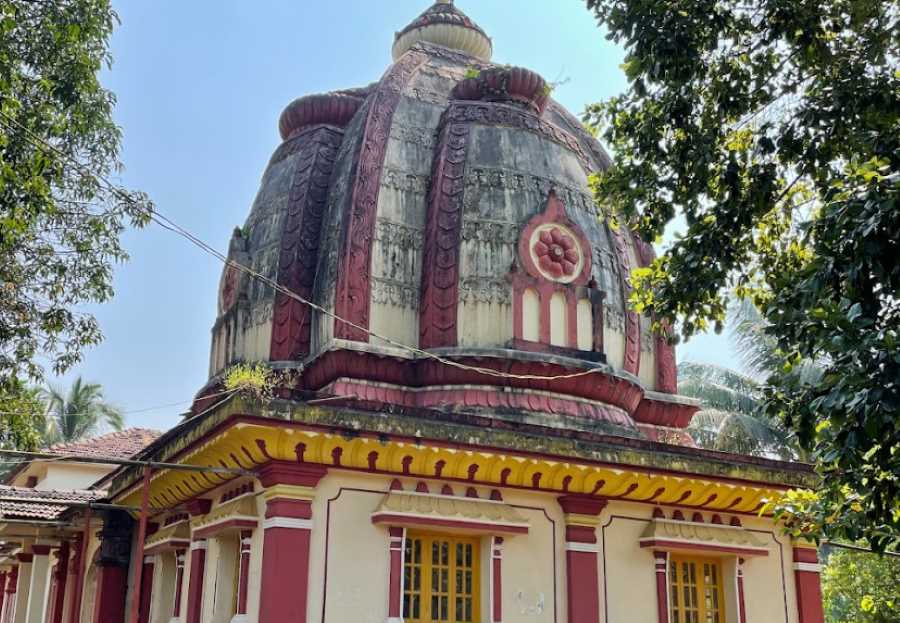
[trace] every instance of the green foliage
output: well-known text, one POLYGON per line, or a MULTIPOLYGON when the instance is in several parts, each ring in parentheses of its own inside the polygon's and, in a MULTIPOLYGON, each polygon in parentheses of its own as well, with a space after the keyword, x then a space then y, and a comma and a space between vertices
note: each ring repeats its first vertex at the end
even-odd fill
POLYGON ((481 73, 480 69, 474 66, 468 66, 465 71, 464 77, 467 79, 475 79, 479 77, 481 73))
POLYGON ((845 550, 837 550, 830 554, 822 574, 822 587, 827 623, 891 623, 900 620, 900 557, 881 556, 845 550))
POLYGON ((276 382, 276 376, 272 369, 261 363, 251 364, 242 363, 231 366, 224 372, 223 383, 226 391, 236 393, 242 396, 259 402, 266 403, 272 399, 276 382))
POLYGON ((95 176, 105 176, 119 169, 120 132, 111 117, 115 97, 98 82, 98 71, 110 62, 107 46, 116 18, 108 0, 0 0, 0 384, 15 377, 41 380, 43 371, 37 360, 48 360, 57 374, 77 363, 83 348, 102 339, 96 320, 78 308, 85 302, 103 302, 112 296, 112 265, 127 258, 118 238, 127 224, 142 225, 148 221, 150 204, 142 194, 104 187, 95 176))
POLYGON ((778 421, 769 419, 762 407, 762 395, 758 384, 751 378, 721 367, 706 364, 682 363, 678 369, 680 394, 701 400, 704 406, 694 417, 688 430, 694 439, 701 447, 735 453, 785 459, 797 458, 795 447, 791 442, 790 435, 778 421))
POLYGON ((47 407, 47 424, 45 441, 48 445, 59 442, 77 441, 97 434, 107 427, 119 431, 124 427, 124 417, 121 410, 105 401, 102 387, 95 383, 85 383, 79 376, 72 384, 67 393, 57 388, 49 388, 43 392, 47 407))
POLYGON ((612 39, 626 48, 627 93, 589 108, 585 121, 603 127, 603 136, 617 155, 615 165, 592 181, 600 202, 619 211, 646 241, 656 240, 677 214, 683 215, 687 229, 650 267, 634 272, 634 307, 660 321, 678 322, 683 338, 709 328, 722 329, 729 295, 752 299, 765 321, 764 334, 774 342, 774 369, 762 387, 769 416, 783 420, 815 462, 824 484, 816 499, 779 514, 807 536, 867 540, 878 550, 900 539, 900 393, 900 87, 897 51, 900 47, 899 0, 764 0, 754 3, 731 0, 662 1, 585 0, 612 39), (821 374, 810 377, 803 373, 805 360, 821 365, 821 374))
POLYGON ((40 445, 45 424, 44 412, 45 406, 38 389, 30 387, 14 377, 0 383, 0 483, 14 469, 19 460, 1 452, 5 449, 24 450, 31 451, 36 450, 40 445))
POLYGON ((10 449, 33 450, 38 447, 42 439, 42 432, 45 427, 45 405, 41 397, 39 389, 29 387, 17 379, 12 379, 4 384, 0 384, 0 449, 10 449))

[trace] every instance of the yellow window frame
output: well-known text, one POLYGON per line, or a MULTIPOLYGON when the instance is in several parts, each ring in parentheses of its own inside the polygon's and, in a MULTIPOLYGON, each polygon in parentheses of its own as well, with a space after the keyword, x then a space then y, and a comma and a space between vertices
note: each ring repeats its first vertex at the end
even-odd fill
POLYGON ((405 623, 480 623, 480 539, 432 533, 407 532, 404 548, 404 562, 402 616, 405 623))
POLYGON ((670 555, 668 571, 670 615, 670 623, 726 623, 722 559, 675 555, 670 555))

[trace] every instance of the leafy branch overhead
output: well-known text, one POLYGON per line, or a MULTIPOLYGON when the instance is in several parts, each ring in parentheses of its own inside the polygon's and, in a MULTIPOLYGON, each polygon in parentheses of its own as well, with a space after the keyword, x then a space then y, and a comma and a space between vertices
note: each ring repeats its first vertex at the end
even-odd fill
POLYGON ((107 301, 112 295, 112 272, 114 264, 128 257, 119 239, 126 226, 147 224, 151 206, 144 195, 106 186, 97 179, 119 171, 120 132, 111 115, 116 98, 99 83, 98 72, 110 63, 108 40, 117 19, 108 0, 61 0, 50 2, 7 0, 0 2, 0 384, 12 388, 15 378, 41 380, 43 359, 59 374, 78 362, 84 347, 98 343, 102 336, 95 318, 83 310, 83 304, 107 301))
POLYGON ((900 347, 897 333, 900 326, 900 60, 900 2, 860 0, 662 1, 586 0, 610 38, 625 47, 629 88, 625 94, 589 108, 584 121, 596 127, 617 156, 614 166, 593 180, 599 202, 618 209, 647 241, 658 240, 676 217, 684 218, 684 231, 651 266, 634 272, 633 305, 660 321, 677 319, 682 338, 723 325, 729 297, 733 293, 756 304, 764 321, 762 335, 773 342, 774 369, 762 387, 765 409, 792 429, 823 477, 821 491, 781 509, 796 533, 809 537, 865 538, 881 549, 900 539, 900 347), (814 362, 820 373, 809 375, 809 362, 814 362))

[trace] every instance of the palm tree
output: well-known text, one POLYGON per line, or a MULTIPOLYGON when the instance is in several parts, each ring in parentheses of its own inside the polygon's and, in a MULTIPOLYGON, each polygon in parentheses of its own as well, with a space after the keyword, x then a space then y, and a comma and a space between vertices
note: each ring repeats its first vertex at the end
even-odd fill
POLYGON ((711 449, 749 455, 774 456, 785 459, 794 458, 795 452, 789 433, 778 423, 766 417, 761 402, 760 386, 753 378, 725 368, 708 364, 682 363, 678 368, 680 394, 696 398, 702 402, 703 407, 694 417, 688 430, 699 446, 711 449))
MULTIPOLYGON (((766 322, 751 301, 745 300, 731 306, 730 337, 737 350, 746 374, 707 364, 683 363, 679 365, 679 393, 700 399, 705 407, 695 415, 689 430, 700 447, 732 452, 790 459, 805 458, 792 434, 782 423, 767 416, 763 407, 761 381, 780 364, 777 341, 766 330, 766 322)), ((814 382, 821 374, 821 367, 814 362, 806 361, 794 368, 801 382, 814 382)))
POLYGON ((105 401, 102 387, 95 383, 85 383, 79 376, 73 383, 66 394, 58 388, 51 387, 44 391, 44 396, 47 403, 47 416, 48 422, 46 443, 51 443, 76 441, 96 434, 107 426, 118 431, 124 427, 124 417, 120 409, 105 401))

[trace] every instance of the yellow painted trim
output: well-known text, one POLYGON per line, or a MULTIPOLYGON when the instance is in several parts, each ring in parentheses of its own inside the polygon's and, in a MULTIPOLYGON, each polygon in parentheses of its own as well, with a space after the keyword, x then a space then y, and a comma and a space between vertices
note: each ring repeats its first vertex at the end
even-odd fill
POLYGON ((566 514, 564 515, 566 525, 576 525, 594 527, 600 525, 600 517, 594 515, 572 514, 566 514))
POLYGON ((283 498, 303 500, 312 500, 315 495, 315 489, 308 487, 292 485, 279 484, 266 489, 259 494, 265 501, 278 498, 283 498))
MULTIPOLYGON (((313 430, 242 422, 205 441, 178 461, 185 464, 247 468, 252 458, 255 467, 272 459, 296 463, 298 445, 303 443, 303 456, 307 463, 332 466, 338 449, 341 468, 369 471, 369 454, 376 453, 375 468, 378 472, 433 480, 438 462, 442 462, 441 480, 469 481, 469 466, 478 465, 473 484, 501 487, 501 474, 508 470, 505 486, 531 489, 536 479, 541 490, 569 494, 593 494, 602 497, 636 501, 652 499, 655 504, 671 504, 727 512, 752 512, 762 501, 780 498, 781 490, 763 485, 718 481, 713 477, 640 471, 624 466, 594 465, 576 461, 568 462, 540 456, 439 446, 427 440, 411 442, 362 436, 350 437, 313 430), (404 468, 405 457, 410 457, 407 472, 404 468), (265 454, 257 442, 264 442, 265 454), (240 457, 240 465, 231 457, 240 457), (713 501, 704 505, 714 495, 713 501)), ((173 506, 204 493, 230 480, 228 475, 204 474, 202 480, 196 473, 161 470, 151 478, 151 505, 164 508, 173 506)), ((117 503, 138 506, 140 499, 139 482, 115 496, 117 503)), ((310 499, 311 492, 301 487, 283 491, 282 495, 310 499)), ((263 495, 274 495, 274 487, 263 495)))

